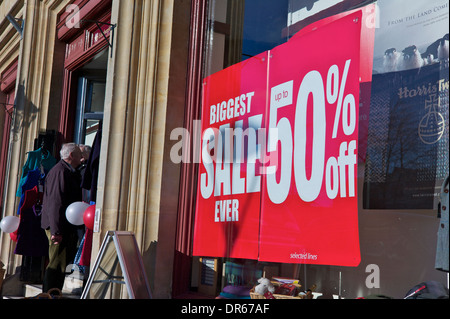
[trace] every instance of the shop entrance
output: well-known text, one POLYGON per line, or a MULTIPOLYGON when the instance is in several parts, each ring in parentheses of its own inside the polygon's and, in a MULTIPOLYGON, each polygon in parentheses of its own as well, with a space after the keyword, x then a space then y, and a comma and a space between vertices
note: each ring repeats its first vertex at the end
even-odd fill
POLYGON ((77 105, 74 132, 74 142, 79 144, 92 145, 97 132, 103 121, 105 93, 106 81, 107 57, 107 50, 104 50, 92 61, 83 67, 80 71, 78 79, 77 105))

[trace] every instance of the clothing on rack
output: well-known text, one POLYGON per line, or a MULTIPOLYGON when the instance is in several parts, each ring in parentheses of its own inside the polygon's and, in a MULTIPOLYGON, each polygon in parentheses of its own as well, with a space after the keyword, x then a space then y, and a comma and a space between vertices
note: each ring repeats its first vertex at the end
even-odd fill
POLYGON ((14 254, 23 255, 35 257, 48 256, 48 240, 44 231, 41 227, 41 222, 40 205, 36 203, 42 199, 43 194, 39 192, 38 188, 37 186, 25 192, 24 197, 24 201, 20 209, 20 223, 17 232, 17 242, 14 254))
POLYGON ((28 152, 27 159, 22 169, 21 177, 18 188, 16 194, 17 198, 22 196, 22 185, 27 181, 28 172, 43 167, 44 170, 48 171, 58 162, 46 149, 40 148, 37 150, 28 152))
MULTIPOLYGON (((27 191, 32 190, 35 186, 40 194, 36 199, 36 200, 42 201, 43 186, 45 181, 45 177, 49 170, 43 168, 42 166, 33 170, 28 171, 27 175, 25 177, 21 186, 21 197, 17 211, 17 216, 20 216, 23 205, 25 201, 25 196, 27 191), (38 187, 41 185, 42 187, 38 187)), ((18 242, 18 229, 14 232, 10 233, 10 237, 13 241, 18 242)), ((37 202, 32 204, 38 204, 37 202)))
POLYGON ((25 197, 25 193, 26 191, 34 188, 34 187, 39 185, 39 183, 44 184, 46 174, 48 173, 48 170, 44 170, 43 174, 40 168, 38 168, 28 172, 26 178, 25 178, 23 183, 21 186, 21 198, 19 204, 18 210, 17 211, 17 215, 20 215, 20 210, 23 204, 25 197))

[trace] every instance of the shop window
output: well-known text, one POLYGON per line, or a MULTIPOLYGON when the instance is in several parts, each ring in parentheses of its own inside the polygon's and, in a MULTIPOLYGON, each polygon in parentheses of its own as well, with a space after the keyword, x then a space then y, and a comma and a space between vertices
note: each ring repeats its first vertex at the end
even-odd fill
POLYGON ((103 119, 105 94, 106 80, 107 54, 105 50, 91 62, 85 66, 78 72, 78 81, 77 104, 74 137, 74 142, 81 144, 92 145, 94 139, 103 119))
POLYGON ((207 55, 204 77, 222 69, 256 55, 286 41, 287 37, 283 33, 283 29, 286 28, 286 22, 288 11, 288 4, 289 0, 273 1, 268 0, 256 1, 244 1, 236 0, 222 1, 214 0, 209 2, 209 9, 208 18, 209 28, 207 32, 208 44, 206 48, 207 55))
MULTIPOLYGON (((230 276, 231 269, 246 269, 254 274, 245 285, 252 286, 259 275, 281 276, 299 280, 304 290, 314 286, 323 298, 354 298, 372 294, 381 294, 401 299, 410 288, 423 281, 436 280, 448 285, 445 272, 440 272, 433 268, 436 244, 438 187, 448 173, 448 26, 444 26, 442 21, 448 22, 448 1, 438 1, 432 4, 426 1, 418 1, 413 9, 408 7, 409 16, 405 12, 405 0, 380 1, 376 2, 377 10, 366 22, 377 28, 374 47, 373 74, 377 81, 374 88, 370 78, 361 83, 360 118, 360 152, 357 165, 359 238, 361 247, 361 263, 355 267, 315 264, 264 263, 257 260, 221 257, 214 258, 214 278, 218 281, 215 290, 209 294, 216 296, 227 286, 239 286, 244 282, 230 276), (420 154, 410 148, 412 132, 407 126, 411 124, 414 114, 374 109, 370 94, 383 102, 399 94, 418 96, 419 92, 429 92, 435 88, 437 94, 423 106, 423 124, 414 126, 428 146, 439 136, 438 148, 430 152, 426 151, 420 154), (390 37, 396 34, 400 47, 396 48, 402 59, 419 53, 421 65, 411 65, 390 73, 382 70, 384 50, 387 54, 391 47, 383 47, 383 54, 377 54, 390 37), (392 175, 386 192, 389 196, 409 193, 424 205, 419 207, 411 202, 399 200, 389 202, 375 197, 383 195, 380 191, 373 192, 378 183, 386 181, 367 176, 370 172, 380 174, 383 169, 392 175), (409 169, 414 170, 414 178, 428 182, 426 192, 420 183, 414 191, 409 169), (377 151, 375 139, 381 138, 383 134, 391 148, 377 151), (367 133, 368 119, 380 116, 374 131, 367 133), (389 92, 388 83, 395 83, 401 91, 389 92), (447 47, 446 53, 437 50, 439 43, 447 47), (402 42, 424 40, 414 46, 402 42), (409 153, 421 156, 420 161, 414 160, 409 153), (376 200, 386 206, 372 206, 376 200), (385 165, 390 154, 392 166, 385 165), (377 159, 382 165, 370 165, 377 159), (385 37, 379 37, 380 32, 387 32, 385 37), (416 36, 409 33, 414 27, 416 36), (428 48, 435 53, 429 55, 428 48), (435 58, 442 53, 442 58, 435 58)), ((339 0, 327 0, 305 1, 300 0, 266 1, 253 0, 239 1, 230 0, 226 1, 210 0, 207 15, 208 24, 204 52, 203 78, 262 53, 288 41, 298 32, 319 20, 359 7, 363 7, 375 1, 339 0)), ((192 277, 192 286, 199 287, 206 282, 201 273, 205 266, 194 257, 192 277)), ((334 50, 325 43, 320 47, 309 47, 304 50, 328 50, 332 55, 334 50)), ((406 112, 407 104, 396 103, 406 112)), ((298 58, 303 58, 300 51, 298 58)))
MULTIPOLYGON (((285 32, 290 4, 290 0, 275 1, 265 0, 261 1, 249 0, 244 1, 238 0, 221 1, 213 0, 209 2, 207 22, 209 27, 206 32, 205 62, 203 72, 203 78, 237 63, 244 61, 287 41, 289 34, 285 32)), ((216 296, 238 297, 246 293, 248 294, 251 287, 257 284, 257 280, 263 276, 278 276, 283 274, 287 277, 298 277, 300 268, 294 265, 284 265, 259 262, 255 260, 250 260, 235 258, 194 258, 192 279, 192 285, 201 293, 216 296)))

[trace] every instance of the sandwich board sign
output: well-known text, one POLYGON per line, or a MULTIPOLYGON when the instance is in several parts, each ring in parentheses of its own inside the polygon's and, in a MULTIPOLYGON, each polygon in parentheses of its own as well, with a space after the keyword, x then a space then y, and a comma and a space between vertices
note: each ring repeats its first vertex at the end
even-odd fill
POLYGON ((80 299, 107 299, 111 298, 114 289, 121 288, 121 284, 126 286, 129 299, 151 299, 152 295, 145 272, 141 255, 133 232, 121 231, 109 231, 105 237, 89 277, 85 288, 80 299))

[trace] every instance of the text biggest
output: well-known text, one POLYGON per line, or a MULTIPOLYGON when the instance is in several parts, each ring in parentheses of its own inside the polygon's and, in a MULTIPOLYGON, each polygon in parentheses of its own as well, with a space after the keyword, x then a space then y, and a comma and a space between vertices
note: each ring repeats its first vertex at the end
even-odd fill
POLYGON ((266 105, 267 52, 266 52, 207 77, 203 83, 202 110, 202 138, 200 142, 200 155, 194 235, 194 255, 258 259, 261 186, 261 160, 263 156, 261 149, 265 136, 258 137, 258 132, 264 128, 266 105))

